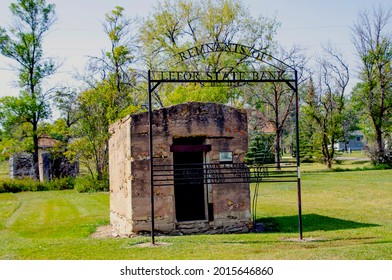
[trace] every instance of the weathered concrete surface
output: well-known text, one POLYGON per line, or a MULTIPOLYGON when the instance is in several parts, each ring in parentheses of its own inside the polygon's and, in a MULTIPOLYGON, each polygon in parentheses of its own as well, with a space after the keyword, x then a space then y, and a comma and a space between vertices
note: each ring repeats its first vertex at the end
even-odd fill
MULTIPOLYGON (((79 162, 70 162, 65 156, 53 151, 58 142, 58 141, 48 137, 43 137, 39 139, 38 162, 39 176, 40 182, 46 181, 50 181, 56 178, 69 177, 76 177, 79 173, 79 162)), ((27 177, 31 178, 35 178, 35 168, 32 153, 23 152, 21 153, 13 154, 9 160, 9 174, 10 178, 23 178, 27 177)))
MULTIPOLYGON (((110 129, 112 136, 109 142, 110 198, 110 219, 116 235, 125 236, 133 233, 146 232, 151 230, 150 201, 149 139, 148 116, 147 112, 130 116, 112 125, 110 129)), ((246 111, 213 103, 201 103, 193 102, 161 109, 153 112, 153 130, 154 144, 153 155, 155 164, 173 164, 173 154, 169 151, 173 143, 173 139, 187 137, 204 137, 204 144, 211 144, 211 151, 204 154, 206 163, 219 163, 219 152, 226 151, 233 151, 233 163, 243 162, 248 145, 248 128, 246 111)), ((213 217, 204 221, 176 222, 174 186, 158 186, 154 188, 155 206, 155 229, 166 234, 196 233, 207 232, 213 233, 224 232, 247 232, 251 224, 250 220, 249 183, 244 183, 228 185, 218 185, 212 184, 205 186, 206 200, 213 205, 213 217)))

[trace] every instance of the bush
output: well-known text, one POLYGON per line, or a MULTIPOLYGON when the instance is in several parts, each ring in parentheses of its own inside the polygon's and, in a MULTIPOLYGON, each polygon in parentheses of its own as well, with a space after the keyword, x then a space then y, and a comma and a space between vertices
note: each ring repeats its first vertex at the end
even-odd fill
POLYGON ((9 192, 14 193, 28 191, 35 191, 40 190, 44 188, 43 184, 38 181, 28 178, 24 179, 7 179, 0 181, 0 192, 9 192))
POLYGON ((89 177, 78 177, 76 180, 75 185, 75 189, 79 192, 85 193, 88 192, 109 191, 109 183, 108 179, 100 180, 93 179, 89 177))
POLYGON ((301 163, 314 163, 319 161, 318 159, 312 156, 303 156, 305 157, 301 158, 301 163))
POLYGON ((65 190, 74 189, 75 185, 75 178, 73 177, 66 177, 62 178, 59 178, 48 182, 48 186, 49 190, 65 190))
POLYGON ((376 143, 371 143, 373 144, 369 144, 365 147, 365 151, 367 155, 368 155, 372 162, 375 166, 383 166, 383 165, 387 166, 392 167, 392 148, 390 145, 386 145, 382 154, 379 153, 375 144, 376 143))
POLYGON ((73 189, 75 184, 75 179, 71 177, 64 177, 66 178, 61 178, 53 180, 49 182, 41 182, 30 178, 18 179, 6 179, 0 181, 0 193, 10 192, 13 193, 29 191, 39 191, 60 190, 73 189))
POLYGON ((354 171, 358 171, 375 170, 383 170, 392 169, 392 167, 388 164, 373 164, 372 166, 368 166, 360 167, 354 169, 348 168, 343 168, 339 167, 335 168, 332 169, 333 172, 339 172, 354 171))
POLYGON ((343 161, 341 160, 335 159, 335 163, 339 165, 343 163, 343 161))
POLYGON ((377 170, 383 170, 390 169, 392 168, 392 164, 388 163, 389 164, 374 164, 374 169, 377 170))

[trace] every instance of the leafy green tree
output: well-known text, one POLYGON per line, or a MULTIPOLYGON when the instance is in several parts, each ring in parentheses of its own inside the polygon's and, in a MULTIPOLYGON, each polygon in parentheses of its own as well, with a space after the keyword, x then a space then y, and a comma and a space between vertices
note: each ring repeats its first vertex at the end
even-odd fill
POLYGON ((69 143, 75 136, 75 130, 78 123, 79 118, 78 113, 78 96, 79 94, 76 89, 66 88, 59 88, 54 94, 52 101, 53 101, 53 107, 57 109, 57 113, 59 114, 58 118, 49 126, 48 133, 51 137, 61 142, 62 143, 62 147, 65 151, 69 143))
MULTIPOLYGON (((258 84, 248 88, 248 91, 245 97, 248 103, 260 110, 272 125, 274 129, 275 137, 274 150, 276 167, 280 170, 280 166, 283 138, 285 131, 295 126, 290 126, 290 122, 294 122, 295 102, 295 94, 293 91, 287 84, 279 82, 258 84)), ((306 66, 308 59, 301 48, 295 46, 288 51, 280 48, 280 51, 276 51, 276 56, 280 58, 279 61, 273 62, 278 69, 284 69, 288 67, 282 64, 284 63, 291 66, 295 69, 297 69, 298 77, 298 84, 301 85, 307 78, 306 66)), ((270 70, 276 70, 271 67, 270 70)))
POLYGON ((345 92, 349 79, 349 70, 340 53, 327 45, 324 48, 324 55, 317 59, 318 70, 316 84, 311 80, 309 86, 302 112, 303 112, 311 127, 316 129, 314 133, 310 134, 312 142, 318 143, 325 163, 329 169, 332 167, 332 162, 336 155, 335 144, 344 137, 343 122, 344 124, 346 99, 345 92))
MULTIPOLYGON (((179 71, 183 70, 194 71, 245 71, 254 69, 253 60, 245 55, 221 52, 200 55, 179 63, 177 54, 191 47, 208 43, 229 43, 234 42, 251 46, 262 51, 269 52, 275 44, 273 38, 279 25, 274 18, 270 19, 262 16, 256 18, 252 17, 247 9, 237 0, 212 0, 192 1, 188 0, 172 1, 167 0, 157 4, 153 14, 143 24, 140 31, 140 39, 144 51, 143 55, 148 69, 153 70, 161 69, 179 71)), ((155 93, 156 104, 160 106, 170 105, 173 86, 161 86, 155 93)), ((213 96, 213 100, 229 100, 231 96, 242 92, 236 87, 227 87, 224 91, 211 91, 212 95, 204 94, 208 101, 212 101, 209 97, 213 96), (218 99, 216 93, 222 94, 218 99)))
POLYGON ((180 85, 171 89, 167 94, 162 102, 166 106, 174 104, 178 104, 187 102, 191 101, 202 102, 214 102, 218 103, 225 104, 229 102, 229 96, 226 94, 229 88, 224 86, 220 87, 204 87, 199 84, 188 84, 184 85, 180 85))
MULTIPOLYGON (((205 53, 189 58, 185 61, 179 62, 177 54, 185 51, 191 47, 208 43, 238 43, 250 46, 269 54, 278 52, 282 59, 294 66, 303 67, 304 60, 298 47, 289 51, 279 50, 274 39, 275 32, 279 25, 276 20, 260 16, 256 18, 252 17, 249 12, 238 0, 214 0, 192 1, 180 0, 182 1, 166 1, 158 4, 152 16, 148 18, 141 29, 141 40, 145 52, 144 56, 150 69, 155 70, 160 68, 177 71, 185 70, 192 71, 257 71, 272 70, 268 67, 276 61, 267 61, 267 63, 261 63, 243 54, 235 54, 228 52, 205 53)), ((155 103, 160 106, 166 106, 174 103, 193 100, 202 101, 210 101, 239 106, 250 106, 263 112, 274 125, 276 131, 275 138, 275 155, 278 169, 280 166, 280 160, 281 144, 286 122, 290 117, 293 110, 294 96, 290 88, 280 83, 276 84, 240 87, 238 85, 218 88, 220 89, 190 85, 182 85, 175 88, 171 85, 164 85, 154 91, 155 103), (182 99, 181 94, 185 95, 182 99)), ((274 65, 278 67, 283 65, 274 65)))
POLYGON ((370 150, 372 158, 375 163, 379 163, 392 162, 391 151, 385 147, 386 140, 390 135, 392 131, 392 122, 391 118, 392 110, 392 68, 391 64, 392 58, 392 32, 387 27, 392 18, 392 9, 386 9, 380 6, 371 13, 367 11, 363 11, 359 15, 357 23, 353 26, 353 40, 361 63, 360 70, 360 82, 353 93, 353 102, 362 114, 362 123, 371 128, 367 135, 370 141, 375 143, 375 148, 370 150))
POLYGON ((110 49, 102 51, 102 57, 92 57, 89 62, 88 69, 88 75, 83 80, 88 84, 90 88, 94 88, 105 80, 105 87, 109 87, 113 93, 111 97, 110 107, 106 116, 112 122, 116 120, 140 109, 143 97, 136 88, 137 84, 137 75, 132 66, 136 61, 136 35, 132 33, 133 21, 125 16, 123 7, 118 6, 110 12, 105 15, 105 21, 103 25, 104 31, 110 42, 110 49))
POLYGON ((39 124, 50 115, 50 110, 47 93, 43 88, 43 83, 44 79, 53 74, 56 69, 56 65, 53 60, 44 56, 43 47, 43 40, 45 35, 49 30, 55 20, 54 4, 46 4, 45 0, 19 0, 11 4, 10 8, 14 21, 8 31, 4 28, 0 27, 0 50, 1 54, 13 60, 16 64, 16 70, 18 73, 18 82, 20 89, 20 93, 18 97, 6 97, 0 100, 1 112, 1 119, 3 127, 7 129, 26 124, 29 125, 23 127, 28 130, 24 136, 31 139, 31 149, 35 166, 35 176, 39 179, 38 158, 38 140, 40 136, 39 129, 39 124))
POLYGON ((322 158, 322 153, 320 147, 322 146, 320 141, 318 125, 313 116, 314 112, 313 112, 316 105, 315 103, 317 99, 316 96, 316 91, 312 77, 310 77, 309 81, 305 90, 306 94, 302 99, 302 105, 300 108, 300 116, 299 120, 300 134, 300 156, 302 160, 307 161, 313 161, 322 158))
POLYGON ((70 144, 66 153, 69 158, 74 159, 78 159, 88 168, 92 180, 97 181, 101 184, 106 184, 108 180, 108 155, 109 125, 115 121, 127 115, 140 110, 142 102, 141 96, 137 94, 137 78, 132 66, 135 62, 135 37, 131 34, 132 21, 125 16, 122 7, 117 7, 105 15, 104 30, 110 42, 110 49, 102 52, 102 57, 96 58, 91 58, 88 67, 88 73, 84 79, 87 84, 87 89, 80 93, 77 99, 77 124, 75 127, 75 131, 77 139, 70 144))
POLYGON ((66 156, 72 160, 80 160, 83 165, 87 167, 93 180, 104 181, 108 179, 108 147, 107 143, 110 136, 109 133, 109 118, 108 118, 111 100, 111 87, 107 84, 98 85, 97 88, 87 90, 81 93, 78 98, 78 123, 76 129, 76 140, 71 143, 70 144, 66 153, 66 156))
POLYGON ((12 153, 13 152, 11 148, 14 144, 14 142, 7 131, 3 130, 0 127, 0 161, 8 160, 12 153))

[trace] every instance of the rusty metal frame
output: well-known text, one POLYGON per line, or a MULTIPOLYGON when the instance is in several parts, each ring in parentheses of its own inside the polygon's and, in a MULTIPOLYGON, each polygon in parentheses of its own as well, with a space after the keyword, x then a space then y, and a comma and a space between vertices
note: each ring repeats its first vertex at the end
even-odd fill
POLYGON ((274 163, 266 164, 227 163, 215 163, 193 164, 154 164, 153 183, 154 186, 173 186, 176 171, 187 176, 176 179, 176 184, 183 185, 188 185, 189 183, 212 184, 228 184, 249 183, 272 182, 296 182, 297 174, 297 167, 295 162, 291 161, 292 162, 280 162, 283 164, 278 171, 274 163))
MULTIPOLYGON (((229 72, 191 71, 148 71, 149 144, 150 164, 151 220, 151 243, 155 245, 155 231, 154 186, 172 185, 174 174, 174 165, 155 165, 153 161, 152 107, 152 94, 159 85, 165 83, 196 83, 218 85, 216 84, 233 83, 243 84, 252 83, 286 83, 295 95, 295 119, 296 141, 296 162, 288 162, 286 171, 284 165, 280 166, 285 170, 273 170, 273 165, 257 164, 250 165, 242 164, 229 164, 225 163, 217 164, 202 164, 194 179, 205 183, 213 181, 214 184, 233 184, 241 182, 297 182, 298 214, 299 238, 303 240, 302 217, 301 186, 300 169, 299 148, 298 77, 296 69, 275 58, 260 51, 254 50, 253 48, 237 44, 232 44, 236 50, 242 47, 253 51, 248 55, 251 59, 253 54, 257 52, 258 56, 253 58, 262 62, 264 57, 268 57, 269 60, 273 60, 284 66, 284 68, 279 68, 275 66, 276 71, 244 72, 227 71, 229 72), (262 59, 258 59, 261 55, 262 59)), ((181 169, 181 166, 176 166, 176 170, 181 169)), ((265 62, 271 66, 273 65, 269 62, 265 62)), ((188 184, 185 180, 183 184, 188 184)), ((228 50, 222 49, 222 52, 228 50)))

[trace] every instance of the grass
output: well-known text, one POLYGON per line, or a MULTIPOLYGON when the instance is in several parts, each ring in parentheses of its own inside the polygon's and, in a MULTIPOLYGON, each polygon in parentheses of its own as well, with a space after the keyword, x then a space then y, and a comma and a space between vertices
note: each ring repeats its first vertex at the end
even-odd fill
POLYGON ((296 187, 293 183, 281 184, 261 184, 259 192, 259 202, 257 210, 259 220, 268 226, 269 231, 265 233, 258 233, 223 235, 163 236, 156 237, 157 243, 167 243, 167 246, 143 247, 139 245, 150 241, 148 237, 94 239, 89 236, 98 226, 109 224, 109 193, 80 194, 75 191, 61 191, 10 193, 0 194, 0 259, 106 259, 255 259, 392 259, 392 170, 372 170, 370 171, 335 172, 315 172, 302 174, 302 192, 304 241, 298 241, 296 187))
POLYGON ((338 164, 336 163, 335 162, 332 166, 332 170, 328 170, 328 169, 325 164, 321 163, 301 163, 301 170, 304 172, 316 172, 337 171, 341 170, 348 171, 354 170, 369 169, 374 169, 374 167, 370 161, 358 160, 345 160, 338 164))

